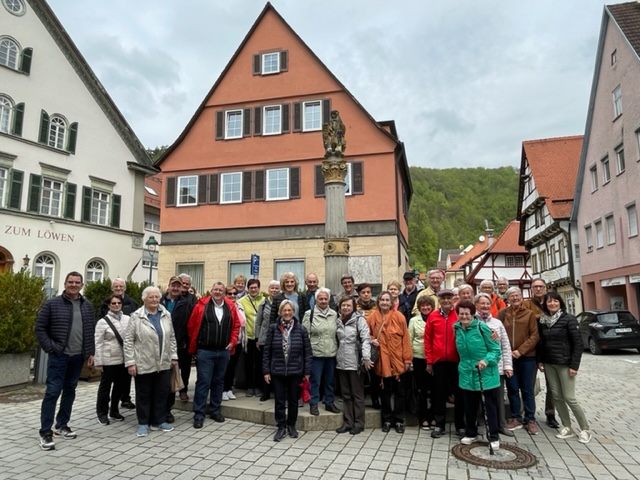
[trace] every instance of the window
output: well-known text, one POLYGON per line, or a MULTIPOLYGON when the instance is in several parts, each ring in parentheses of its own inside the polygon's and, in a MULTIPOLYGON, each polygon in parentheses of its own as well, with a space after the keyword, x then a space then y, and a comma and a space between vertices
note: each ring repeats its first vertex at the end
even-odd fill
POLYGON ((275 169, 267 170, 267 191, 266 200, 276 200, 289 199, 289 168, 281 168, 279 169, 275 169))
POLYGON ((636 139, 636 144, 638 151, 638 161, 640 161, 640 128, 635 131, 636 139))
POLYGON ((228 284, 233 283, 233 279, 239 275, 243 275, 246 279, 252 278, 251 271, 251 265, 249 261, 233 261, 229 262, 228 277, 228 284))
POLYGON ((39 254, 34 261, 34 268, 33 272, 34 276, 39 277, 44 279, 44 289, 48 297, 51 298, 55 294, 53 290, 55 270, 56 270, 56 260, 52 255, 46 254, 39 254))
POLYGON ((553 269, 554 268, 556 267, 556 247, 555 245, 551 245, 549 249, 549 267, 553 269))
POLYGON ((539 227, 544 225, 544 213, 542 209, 544 207, 541 207, 536 210, 534 214, 535 220, 535 227, 539 227))
POLYGON ((619 145, 615 150, 616 154, 616 161, 617 173, 618 175, 624 172, 625 170, 625 160, 624 149, 623 145, 619 145))
POLYGON ((198 176, 186 176, 178 177, 178 191, 177 206, 197 205, 198 176))
POLYGON ((605 217, 606 226, 607 230, 607 241, 608 245, 615 244, 616 240, 615 221, 613 215, 612 215, 605 217))
POLYGON ((538 271, 538 256, 537 254, 533 254, 531 257, 532 271, 533 273, 537 273, 538 271))
POLYGON ((638 236, 638 224, 636 207, 635 203, 627 206, 626 208, 628 220, 629 237, 638 236))
POLYGON ((5 197, 8 190, 8 170, 5 168, 0 168, 0 208, 5 208, 5 197))
MULTIPOLYGON (((579 244, 574 244, 574 257, 575 261, 579 261, 580 259, 580 248, 579 244)), ((591 248, 592 250, 592 247, 591 248)))
POLYGON ((593 192, 597 190, 598 188, 597 170, 597 166, 593 165, 590 169, 591 185, 591 191, 593 192))
POLYGON ((240 203, 242 199, 241 195, 242 193, 242 176, 241 172, 236 172, 234 173, 224 173, 220 175, 221 187, 220 191, 221 191, 220 203, 240 203))
POLYGON ((3 4, 8 11, 16 16, 20 16, 24 14, 26 10, 25 5, 23 0, 3 0, 3 4))
POLYGON ((109 206, 110 194, 94 189, 92 190, 91 213, 91 223, 101 225, 109 225, 109 206))
POLYGON ((585 233, 587 249, 587 252, 591 252, 593 249, 593 236, 592 229, 591 225, 585 227, 585 233))
POLYGON ((506 267, 523 267, 524 265, 524 258, 521 256, 507 255, 506 257, 505 264, 506 262, 506 267))
POLYGON ((540 249, 539 254, 540 272, 547 270, 547 251, 545 250, 541 250, 540 249))
POLYGON ((622 113, 622 109, 621 88, 619 84, 613 91, 613 99, 614 115, 614 119, 621 115, 622 113))
POLYGON ((65 136, 67 127, 66 122, 62 117, 58 116, 52 116, 50 120, 48 138, 48 145, 52 147, 60 149, 64 149, 65 141, 65 136))
POLYGON ((155 232, 160 232, 160 225, 156 223, 148 221, 145 221, 144 224, 144 229, 148 231, 155 232))
POLYGON ((611 66, 613 66, 616 64, 617 60, 617 51, 618 50, 614 49, 611 54, 610 61, 611 59, 611 66))
POLYGON ((243 136, 243 110, 234 110, 226 112, 226 118, 225 139, 240 138, 243 136))
POLYGON ((13 109, 13 105, 10 99, 5 96, 0 96, 0 132, 9 133, 10 129, 11 121, 11 114, 13 109))
POLYGON ((303 105, 303 131, 307 131, 320 130, 322 127, 322 106, 321 101, 313 101, 311 102, 304 102, 303 105))
POLYGON ((264 120, 263 135, 267 135, 280 134, 282 125, 281 118, 281 105, 275 106, 267 106, 263 108, 263 118, 264 120))
POLYGON ((347 172, 345 176, 345 195, 348 195, 346 196, 352 195, 353 188, 352 177, 353 179, 352 170, 352 163, 348 162, 350 163, 347 163, 347 172))
POLYGON ((262 54, 262 67, 261 72, 263 75, 276 73, 280 73, 280 52, 273 52, 269 53, 262 54))
POLYGON ((158 255, 156 251, 153 255, 148 249, 144 249, 142 257, 142 267, 146 269, 153 268, 157 269, 158 265, 158 255))
POLYGON ((601 160, 602 164, 603 176, 603 184, 605 184, 610 181, 611 177, 610 170, 608 155, 601 160))
POLYGON ((4 65, 10 68, 17 70, 18 68, 18 63, 20 48, 16 42, 10 38, 4 37, 0 39, 0 65, 4 65))
POLYGON ((185 264, 177 263, 176 266, 176 275, 184 273, 190 276, 192 280, 192 286, 200 293, 204 295, 205 290, 211 287, 211 285, 205 287, 204 280, 204 265, 201 263, 183 263, 185 264))
POLYGON ((303 285, 305 276, 305 264, 304 260, 275 260, 275 279, 279 280, 284 273, 289 272, 293 272, 296 276, 300 284, 303 285))
POLYGON ((98 260, 91 260, 87 265, 85 275, 85 283, 89 283, 103 280, 105 276, 105 267, 103 262, 98 260))
POLYGON ((560 240, 558 246, 559 259, 560 265, 562 265, 566 263, 566 247, 565 242, 564 240, 560 240))
POLYGON ((602 222, 599 220, 595 222, 594 221, 596 236, 596 248, 602 248, 604 245, 604 235, 602 222))
POLYGON ((40 207, 40 214, 58 217, 61 213, 61 208, 63 189, 63 182, 52 179, 44 178, 42 180, 42 187, 40 207))

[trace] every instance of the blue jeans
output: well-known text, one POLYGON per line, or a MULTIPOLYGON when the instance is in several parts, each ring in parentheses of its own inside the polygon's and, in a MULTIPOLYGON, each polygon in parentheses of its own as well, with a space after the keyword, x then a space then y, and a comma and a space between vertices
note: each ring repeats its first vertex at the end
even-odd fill
POLYGON ((334 394, 334 380, 336 365, 336 357, 312 357, 312 366, 310 382, 311 384, 311 405, 318 405, 320 396, 319 393, 321 381, 324 380, 323 403, 328 406, 334 404, 335 399, 334 394))
POLYGON ((211 414, 216 415, 220 414, 224 379, 226 369, 229 362, 230 355, 228 350, 215 351, 202 349, 198 349, 196 366, 197 372, 197 377, 193 404, 194 420, 203 420, 205 416, 205 411, 207 400, 207 396, 211 391, 211 414))
POLYGON ((82 354, 71 356, 64 354, 60 354, 50 353, 48 359, 46 389, 41 408, 41 422, 40 435, 51 434, 53 425, 56 406, 59 397, 62 394, 60 405, 56 418, 55 429, 68 426, 75 397, 76 389, 82 367, 84 362, 84 358, 82 354))
POLYGON ((507 379, 507 389, 512 419, 522 420, 522 404, 524 404, 524 424, 535 419, 535 398, 534 389, 537 367, 535 357, 521 357, 518 359, 513 358, 513 376, 507 379), (522 395, 522 403, 520 395, 522 395))

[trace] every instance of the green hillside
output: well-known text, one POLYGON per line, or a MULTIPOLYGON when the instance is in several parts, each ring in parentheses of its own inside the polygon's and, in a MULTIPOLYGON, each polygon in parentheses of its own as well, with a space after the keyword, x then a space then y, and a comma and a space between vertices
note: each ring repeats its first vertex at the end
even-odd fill
POLYGON ((512 167, 504 167, 492 169, 475 168, 432 169, 417 167, 410 167, 414 191, 409 216, 410 245, 409 250, 411 265, 423 271, 436 265, 438 248, 455 248, 475 242, 485 229, 485 218, 497 236, 516 215, 519 171, 512 167))

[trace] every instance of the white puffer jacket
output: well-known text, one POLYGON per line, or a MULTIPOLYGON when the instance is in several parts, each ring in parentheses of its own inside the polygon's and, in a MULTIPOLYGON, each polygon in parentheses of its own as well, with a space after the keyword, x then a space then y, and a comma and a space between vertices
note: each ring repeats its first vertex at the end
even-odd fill
MULTIPOLYGON (((95 366, 98 367, 124 364, 124 357, 123 348, 118 341, 114 332, 103 317, 97 323, 95 329, 95 347, 96 345, 94 360, 95 366)), ((130 317, 121 313, 115 314, 109 311, 107 315, 109 319, 123 340, 129 323, 130 317)))

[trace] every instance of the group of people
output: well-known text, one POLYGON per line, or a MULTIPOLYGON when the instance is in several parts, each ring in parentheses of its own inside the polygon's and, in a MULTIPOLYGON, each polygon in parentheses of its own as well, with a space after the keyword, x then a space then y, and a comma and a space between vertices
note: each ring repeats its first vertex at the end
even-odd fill
POLYGON ((583 350, 575 317, 568 313, 560 295, 547 291, 543 279, 532 281, 532 297, 524 300, 519 287, 510 287, 507 279, 481 282, 477 295, 469 284, 452 289, 442 288, 444 276, 438 269, 428 273, 428 286, 420 290, 413 272, 404 273, 402 285, 394 280, 373 300, 371 284, 356 284, 352 275, 346 273, 341 280, 342 291, 336 295, 319 285, 317 274, 306 275, 304 291, 291 271, 270 282, 262 293, 260 280, 237 277, 231 285, 215 281, 208 295, 200 298, 193 292, 189 275, 172 276, 164 293, 152 286, 143 290, 141 308, 125 293, 123 279, 113 280, 112 292, 101 307, 100 319, 94 324, 92 305, 81 295, 82 275, 73 271, 66 276, 64 293, 46 303, 38 315, 36 332, 40 345, 49 355, 46 393, 42 404, 40 444, 45 451, 55 448, 53 436, 75 438, 76 434, 68 425, 80 370, 84 361, 103 370, 96 402, 97 420, 104 425, 125 419, 118 406, 133 407, 129 396, 131 377, 135 382, 136 435, 143 437, 154 429, 171 432, 176 394, 186 403, 192 363, 196 359, 196 379, 193 403, 193 428, 202 429, 207 415, 215 422, 225 422, 221 409, 222 401, 235 399, 233 388, 239 356, 243 354, 246 395, 265 401, 274 395, 277 430, 273 441, 299 436, 296 428, 301 388, 310 387, 309 414, 318 416, 321 401, 328 412, 342 414, 343 424, 336 432, 358 434, 365 429, 365 390, 369 390, 372 407, 381 409, 381 430, 404 432, 406 410, 415 411, 421 428, 437 439, 445 434, 447 402, 454 402, 454 427, 463 444, 478 441, 478 409, 484 409, 489 442, 498 450, 500 434, 512 436, 515 429, 526 428, 531 435, 537 434, 534 386, 538 369, 545 373, 548 397, 545 406, 548 426, 559 429, 556 437, 573 437, 569 412, 571 408, 579 425, 578 439, 586 444, 591 438, 588 422, 575 397, 575 382, 583 350), (503 399, 505 385, 509 401, 509 420, 503 399), (56 402, 63 395, 53 429, 56 402), (338 394, 342 400, 342 410, 334 403, 338 394), (562 426, 554 419, 557 407, 562 426), (174 392, 174 384, 182 382, 182 388, 174 392))

